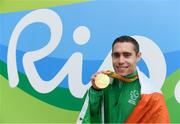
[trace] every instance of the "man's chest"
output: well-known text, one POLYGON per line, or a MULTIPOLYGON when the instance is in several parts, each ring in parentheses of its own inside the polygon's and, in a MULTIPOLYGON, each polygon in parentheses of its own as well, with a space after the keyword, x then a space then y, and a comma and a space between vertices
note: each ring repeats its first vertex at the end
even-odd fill
POLYGON ((135 106, 139 100, 140 98, 140 84, 137 82, 132 83, 134 84, 122 84, 118 86, 117 84, 115 88, 115 85, 113 88, 113 86, 109 88, 108 98, 110 103, 112 107, 116 105, 123 106, 121 107, 128 106, 135 106))

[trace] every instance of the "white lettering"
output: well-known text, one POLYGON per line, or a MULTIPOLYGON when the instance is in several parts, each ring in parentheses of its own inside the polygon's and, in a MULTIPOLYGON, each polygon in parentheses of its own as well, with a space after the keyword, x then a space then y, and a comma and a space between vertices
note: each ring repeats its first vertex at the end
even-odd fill
MULTIPOLYGON (((8 70, 9 84, 11 87, 15 87, 19 84, 19 79, 17 70, 16 53, 16 49, 17 43, 19 36, 25 27, 33 23, 38 22, 44 23, 50 28, 51 36, 50 40, 47 45, 40 49, 35 51, 26 52, 23 57, 23 64, 25 72, 31 85, 34 89, 40 93, 48 93, 55 89, 59 85, 66 75, 68 75, 68 79, 69 89, 73 96, 78 98, 82 98, 86 92, 89 87, 91 86, 91 82, 85 85, 82 82, 82 67, 83 57, 82 53, 78 52, 73 53, 72 55, 65 64, 62 68, 51 80, 47 81, 42 80, 38 73, 34 64, 34 62, 38 61, 49 55, 58 45, 60 43, 62 34, 62 23, 60 17, 54 11, 47 9, 40 9, 31 12, 22 18, 15 28, 10 39, 8 50, 8 54, 7 58, 8 70)), ((164 57, 158 46, 149 39, 145 37, 141 36, 132 36, 139 42, 142 54, 142 57, 146 64, 149 70, 150 77, 149 78, 151 81, 156 82, 158 87, 161 88, 165 78, 166 72, 166 65, 164 57), (152 54, 156 52, 156 55, 152 54)), ((111 51, 110 51, 98 70, 113 70, 112 66, 111 57, 111 51)), ((81 45, 87 42, 90 37, 89 31, 85 27, 87 36, 81 45)), ((75 35, 77 34, 75 31, 75 35)))

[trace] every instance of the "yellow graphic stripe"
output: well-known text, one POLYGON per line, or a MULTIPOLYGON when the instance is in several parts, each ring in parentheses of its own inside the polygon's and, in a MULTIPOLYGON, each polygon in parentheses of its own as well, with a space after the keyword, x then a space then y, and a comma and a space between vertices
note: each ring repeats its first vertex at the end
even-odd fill
POLYGON ((50 105, 35 98, 30 95, 27 94, 23 91, 17 87, 15 88, 10 88, 8 84, 8 80, 4 78, 4 77, 0 75, 0 122, 7 123, 30 123, 34 122, 39 123, 57 123, 64 122, 71 123, 75 123, 77 118, 79 114, 79 112, 68 110, 63 109, 50 105))
POLYGON ((82 3, 83 2, 87 2, 91 0, 0 0, 0 13, 19 12, 18 11, 30 10, 42 8, 47 8, 51 7, 60 6, 72 4, 82 3))

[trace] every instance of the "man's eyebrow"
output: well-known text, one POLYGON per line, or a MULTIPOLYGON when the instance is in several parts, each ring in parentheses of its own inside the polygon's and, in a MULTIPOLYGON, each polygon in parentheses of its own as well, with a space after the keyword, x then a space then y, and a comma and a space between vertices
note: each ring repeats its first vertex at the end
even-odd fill
POLYGON ((119 52, 112 52, 113 55, 121 54, 119 52))
POLYGON ((133 54, 130 52, 121 52, 123 53, 116 52, 112 52, 112 54, 133 54))
POLYGON ((130 52, 124 52, 121 54, 133 54, 130 52))

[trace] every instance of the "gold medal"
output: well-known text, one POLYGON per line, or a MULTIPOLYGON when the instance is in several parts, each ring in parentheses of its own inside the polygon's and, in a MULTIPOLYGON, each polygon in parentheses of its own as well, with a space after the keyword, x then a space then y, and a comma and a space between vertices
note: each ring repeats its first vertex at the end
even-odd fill
POLYGON ((105 74, 101 73, 97 75, 95 79, 95 84, 98 88, 102 89, 107 87, 109 85, 110 81, 110 78, 105 74))

